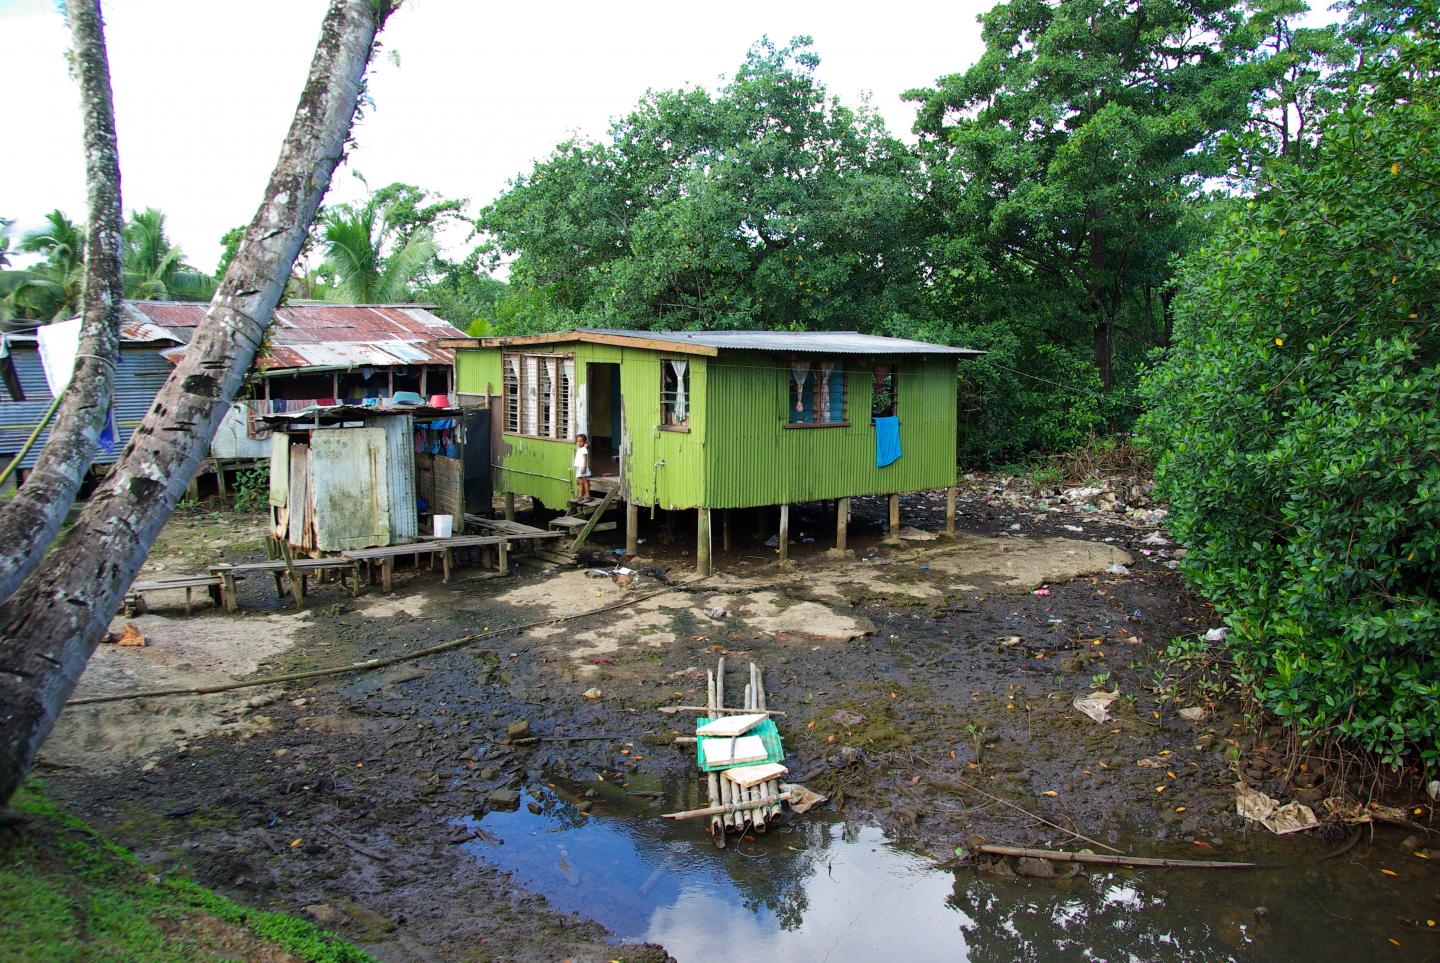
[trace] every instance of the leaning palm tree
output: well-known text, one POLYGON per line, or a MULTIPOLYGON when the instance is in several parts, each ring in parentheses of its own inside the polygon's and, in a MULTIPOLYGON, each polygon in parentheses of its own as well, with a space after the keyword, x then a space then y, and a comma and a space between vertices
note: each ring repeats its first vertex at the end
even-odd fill
POLYGON ((373 199, 362 205, 340 204, 324 213, 321 234, 325 247, 324 272, 334 279, 333 287, 326 293, 329 301, 353 303, 391 303, 411 300, 411 283, 421 276, 437 255, 438 249, 430 232, 423 228, 405 235, 400 232, 391 216, 391 207, 380 205, 373 199))
POLYGON ((156 300, 205 301, 213 295, 216 283, 214 279, 194 269, 184 261, 184 254, 179 246, 171 244, 166 233, 165 214, 153 208, 132 213, 124 228, 124 284, 127 297, 156 300))

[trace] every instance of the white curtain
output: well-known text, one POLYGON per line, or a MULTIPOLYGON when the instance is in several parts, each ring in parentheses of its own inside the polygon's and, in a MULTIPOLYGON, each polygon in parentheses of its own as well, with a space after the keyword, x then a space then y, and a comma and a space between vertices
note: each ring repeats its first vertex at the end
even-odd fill
POLYGON ((827 423, 832 421, 831 412, 830 379, 836 365, 836 361, 824 361, 819 363, 819 371, 817 375, 816 406, 816 423, 827 423))
POLYGON ((791 364, 791 373, 795 388, 795 409, 797 413, 803 411, 803 393, 805 384, 810 372, 810 362, 798 361, 791 364))
POLYGON ((538 385, 539 359, 532 356, 523 358, 524 377, 522 384, 522 420, 521 433, 534 436, 538 433, 538 385))
POLYGON ((674 412, 676 421, 683 422, 688 419, 688 401, 686 379, 686 373, 688 366, 688 361, 682 360, 671 360, 667 363, 671 365, 676 381, 674 412))

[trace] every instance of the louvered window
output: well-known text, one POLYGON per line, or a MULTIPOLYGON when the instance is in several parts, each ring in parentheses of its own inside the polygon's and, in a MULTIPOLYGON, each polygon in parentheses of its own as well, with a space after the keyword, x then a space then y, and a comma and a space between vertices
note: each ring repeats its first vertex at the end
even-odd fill
POLYGON ((551 355, 517 355, 503 355, 505 402, 505 429, 507 433, 562 440, 573 439, 574 360, 570 358, 551 355))

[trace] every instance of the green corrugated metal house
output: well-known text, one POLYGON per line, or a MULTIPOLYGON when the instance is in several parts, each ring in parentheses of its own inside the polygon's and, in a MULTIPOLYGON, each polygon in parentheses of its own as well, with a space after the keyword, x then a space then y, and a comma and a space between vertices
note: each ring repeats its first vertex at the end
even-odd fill
POLYGON ((956 362, 984 352, 848 332, 709 331, 669 332, 581 329, 550 334, 444 342, 456 350, 456 387, 462 403, 479 401, 492 407, 492 462, 496 492, 529 495, 551 509, 563 509, 573 493, 572 459, 576 432, 589 435, 598 490, 612 477, 627 505, 632 548, 636 508, 700 509, 700 532, 708 536, 708 510, 775 506, 864 495, 887 495, 954 486, 956 466, 956 362), (899 457, 879 468, 877 454, 892 417, 898 420, 899 457))

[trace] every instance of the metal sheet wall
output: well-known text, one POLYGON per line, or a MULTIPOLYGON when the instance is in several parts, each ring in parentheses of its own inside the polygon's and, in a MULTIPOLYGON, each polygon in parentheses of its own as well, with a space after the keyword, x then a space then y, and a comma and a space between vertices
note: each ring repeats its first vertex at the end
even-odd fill
MULTIPOLYGON (((159 355, 158 349, 133 345, 122 345, 117 365, 115 384, 115 418, 119 439, 114 456, 97 450, 96 465, 115 462, 121 451, 145 416, 173 366, 159 355)), ((26 399, 23 403, 12 400, 4 389, 0 387, 0 457, 17 452, 36 425, 40 422, 52 399, 46 383, 38 352, 33 342, 11 342, 10 348, 26 399)), ((22 468, 32 468, 50 433, 47 428, 21 463, 22 468)))
POLYGON ((761 506, 873 494, 907 492, 953 485, 956 473, 956 361, 948 356, 888 356, 881 360, 899 368, 897 413, 901 423, 902 458, 886 468, 875 467, 875 430, 870 420, 873 358, 847 357, 847 426, 806 429, 786 428, 790 401, 788 357, 770 352, 731 352, 712 360, 705 443, 708 508, 730 508, 761 506))
POLYGON ((416 541, 418 537, 418 511, 416 503, 414 420, 412 416, 405 414, 376 419, 385 433, 386 466, 388 491, 390 544, 402 544, 416 541))

